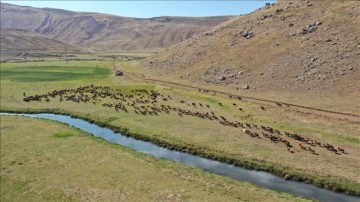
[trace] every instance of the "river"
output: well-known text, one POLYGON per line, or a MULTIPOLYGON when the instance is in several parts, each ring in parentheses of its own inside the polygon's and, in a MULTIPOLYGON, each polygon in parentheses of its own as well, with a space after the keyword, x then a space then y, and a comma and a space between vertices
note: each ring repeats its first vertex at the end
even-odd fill
POLYGON ((64 115, 48 114, 22 114, 0 113, 0 115, 13 115, 44 119, 56 121, 70 125, 93 135, 104 139, 110 142, 124 146, 160 159, 173 161, 174 162, 188 165, 192 167, 241 181, 246 181, 261 187, 282 192, 286 192, 298 196, 316 199, 322 201, 341 201, 358 202, 360 201, 360 197, 335 192, 314 186, 314 185, 284 179, 268 173, 260 171, 249 170, 231 165, 182 152, 174 151, 160 147, 152 143, 139 140, 116 133, 107 128, 103 128, 80 119, 64 115))

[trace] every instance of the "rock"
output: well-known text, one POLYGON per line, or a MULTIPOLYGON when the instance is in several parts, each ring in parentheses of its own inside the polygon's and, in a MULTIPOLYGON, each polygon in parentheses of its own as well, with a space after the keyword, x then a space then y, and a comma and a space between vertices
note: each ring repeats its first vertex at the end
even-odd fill
POLYGON ((252 35, 254 34, 251 34, 249 35, 245 38, 249 39, 254 36, 252 35))
POLYGON ((291 27, 295 25, 293 23, 289 23, 289 27, 291 27))
POLYGON ((327 39, 326 42, 331 42, 332 40, 331 39, 327 39))
POLYGON ((317 27, 315 26, 311 26, 308 28, 308 32, 311 33, 317 30, 317 27))
POLYGON ((350 67, 349 70, 353 70, 353 67, 350 67))
POLYGON ((244 37, 248 36, 249 32, 249 31, 245 29, 245 31, 244 29, 241 33, 241 35, 244 37))
POLYGON ((278 14, 279 14, 283 11, 285 10, 283 9, 277 9, 275 13, 278 14))
POLYGON ((317 22, 312 24, 311 24, 307 26, 302 30, 301 34, 311 33, 317 30, 319 25, 323 24, 321 22, 317 22))
POLYGON ((244 72, 240 71, 236 74, 241 75, 242 75, 242 73, 244 72))
POLYGON ((254 36, 254 33, 251 31, 246 29, 244 30, 240 33, 243 37, 244 37, 248 39, 254 36))
POLYGON ((224 76, 220 76, 219 79, 221 81, 223 81, 227 78, 224 76))
POLYGON ((262 20, 266 19, 268 16, 267 15, 263 15, 259 18, 262 20))
POLYGON ((241 89, 246 90, 250 88, 249 84, 246 84, 241 87, 243 88, 241 89))

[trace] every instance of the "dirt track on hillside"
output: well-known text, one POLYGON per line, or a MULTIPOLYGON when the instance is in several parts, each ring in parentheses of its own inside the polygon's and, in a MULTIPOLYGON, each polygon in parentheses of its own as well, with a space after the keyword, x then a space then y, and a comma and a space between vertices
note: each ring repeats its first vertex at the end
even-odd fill
POLYGON ((242 101, 252 101, 256 103, 268 105, 270 106, 285 107, 299 113, 316 115, 318 116, 322 116, 326 118, 337 119, 353 123, 357 123, 360 124, 360 115, 358 114, 347 113, 328 110, 311 107, 282 102, 271 100, 256 98, 252 97, 233 94, 221 91, 204 88, 197 87, 189 85, 178 83, 160 80, 156 79, 144 78, 132 73, 126 72, 126 74, 132 76, 149 83, 159 83, 164 85, 173 86, 204 91, 202 92, 206 92, 218 94, 226 96, 231 96, 235 97, 240 96, 242 101))

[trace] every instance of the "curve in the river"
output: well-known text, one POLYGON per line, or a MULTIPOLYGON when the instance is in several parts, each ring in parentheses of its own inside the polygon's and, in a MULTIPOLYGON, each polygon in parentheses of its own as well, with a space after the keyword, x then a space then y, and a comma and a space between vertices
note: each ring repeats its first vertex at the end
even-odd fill
POLYGON ((100 127, 78 118, 73 118, 69 116, 52 114, 22 114, 0 113, 0 115, 16 115, 51 120, 56 121, 70 125, 95 136, 100 137, 110 142, 121 145, 152 156, 158 158, 184 164, 210 172, 225 176, 241 181, 248 181, 261 187, 305 197, 317 199, 321 201, 341 201, 358 202, 360 201, 360 197, 348 195, 343 193, 338 193, 301 182, 285 180, 281 178, 265 172, 249 170, 231 165, 212 160, 207 159, 186 153, 182 152, 174 151, 164 148, 158 146, 149 142, 146 142, 129 137, 124 136, 120 133, 116 133, 109 129, 100 127))

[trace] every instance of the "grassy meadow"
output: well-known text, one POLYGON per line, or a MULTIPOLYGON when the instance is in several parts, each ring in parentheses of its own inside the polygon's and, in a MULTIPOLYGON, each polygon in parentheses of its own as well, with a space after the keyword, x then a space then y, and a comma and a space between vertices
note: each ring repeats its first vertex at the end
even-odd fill
POLYGON ((82 67, 78 68, 63 66, 30 66, 28 67, 9 68, 2 72, 2 79, 7 80, 21 82, 49 82, 56 81, 79 80, 85 80, 90 77, 98 79, 102 79, 103 78, 110 73, 109 69, 100 68, 92 67, 82 67))
MULTIPOLYGON (((45 62, 9 63, 1 64, 1 111, 36 112, 53 112, 71 114, 122 131, 126 130, 131 135, 160 144, 167 147, 184 151, 250 168, 267 171, 290 179, 294 179, 311 183, 334 190, 350 192, 354 194, 360 194, 360 188, 358 179, 360 175, 359 162, 359 135, 360 127, 358 123, 340 119, 319 116, 312 114, 302 113, 290 108, 264 105, 266 110, 261 109, 260 104, 248 101, 244 101, 189 89, 167 86, 146 82, 138 78, 145 74, 138 67, 137 62, 118 61, 117 68, 113 69, 113 61, 72 61, 67 64, 63 62, 45 62), (45 94, 54 90, 67 89, 72 89, 91 84, 111 87, 111 91, 139 97, 132 91, 139 89, 153 90, 170 97, 169 101, 159 100, 157 105, 168 105, 175 108, 181 108, 202 113, 214 113, 235 121, 272 127, 283 132, 297 133, 324 143, 328 143, 345 149, 347 154, 335 154, 319 147, 314 147, 318 156, 303 150, 298 146, 299 142, 289 138, 293 153, 287 151, 285 145, 278 143, 274 143, 265 138, 253 138, 245 134, 241 129, 222 125, 216 121, 190 116, 181 116, 174 112, 164 113, 155 116, 135 114, 131 107, 128 113, 122 111, 116 112, 114 108, 104 107, 101 103, 115 103, 113 99, 107 98, 98 103, 80 103, 68 101, 60 102, 58 98, 51 98, 51 102, 23 102, 23 92, 27 96, 39 94, 45 94), (114 69, 123 69, 135 75, 126 74, 122 77, 114 77, 114 69)), ((56 136, 67 136, 61 133, 56 136)), ((65 139, 74 137, 62 137, 65 139)))
POLYGON ((1 116, 1 201, 236 201, 240 200, 249 201, 305 201, 305 199, 297 198, 287 194, 261 189, 247 183, 243 183, 166 161, 156 159, 110 143, 60 123, 44 120, 21 117, 7 116, 1 116))

